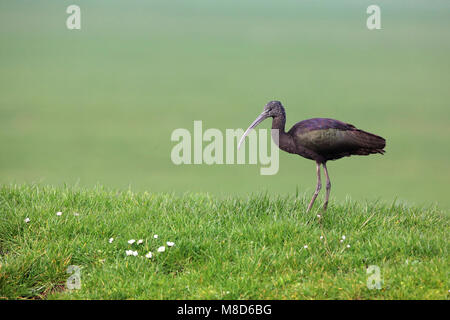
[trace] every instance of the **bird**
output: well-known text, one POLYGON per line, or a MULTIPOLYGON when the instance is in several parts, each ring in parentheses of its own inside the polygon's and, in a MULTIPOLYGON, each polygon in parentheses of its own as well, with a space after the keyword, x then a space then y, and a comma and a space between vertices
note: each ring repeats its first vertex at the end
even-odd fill
POLYGON ((284 107, 280 101, 270 101, 264 107, 263 111, 253 122, 244 133, 239 142, 238 147, 239 150, 249 132, 265 119, 272 118, 272 137, 276 145, 282 150, 289 153, 298 155, 304 158, 316 161, 317 186, 307 208, 306 212, 310 211, 322 187, 321 176, 321 165, 326 178, 326 191, 325 200, 323 206, 323 211, 327 210, 331 188, 331 182, 326 163, 331 160, 336 160, 345 157, 356 155, 385 154, 386 140, 380 136, 358 129, 354 125, 337 120, 328 118, 314 118, 305 120, 298 122, 287 132, 285 132, 286 114, 284 107))

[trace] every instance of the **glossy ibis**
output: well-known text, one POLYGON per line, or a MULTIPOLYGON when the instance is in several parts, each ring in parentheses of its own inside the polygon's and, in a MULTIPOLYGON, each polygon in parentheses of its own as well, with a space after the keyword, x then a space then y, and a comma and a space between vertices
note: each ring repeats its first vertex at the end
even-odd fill
POLYGON ((326 164, 327 161, 340 159, 340 158, 353 155, 367 155, 377 153, 384 154, 385 139, 379 136, 361 130, 350 124, 342 122, 337 120, 325 118, 315 118, 301 121, 297 123, 287 132, 285 132, 286 114, 281 102, 277 101, 272 101, 266 104, 263 111, 249 127, 245 132, 240 141, 238 147, 239 148, 250 130, 267 118, 272 117, 272 129, 278 129, 278 141, 274 137, 274 140, 280 149, 289 153, 296 154, 316 162, 317 180, 317 185, 315 191, 306 211, 310 210, 314 203, 322 186, 321 181, 320 167, 322 164, 326 178, 326 192, 325 201, 323 207, 324 211, 327 209, 331 186, 330 180, 326 164))

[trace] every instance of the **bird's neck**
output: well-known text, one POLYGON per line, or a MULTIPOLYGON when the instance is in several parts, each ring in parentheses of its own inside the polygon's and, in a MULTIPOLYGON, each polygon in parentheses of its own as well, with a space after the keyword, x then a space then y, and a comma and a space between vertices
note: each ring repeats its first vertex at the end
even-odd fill
POLYGON ((272 129, 278 129, 279 131, 280 136, 283 134, 285 134, 285 130, 286 116, 284 115, 281 115, 274 117, 272 121, 272 129))
POLYGON ((286 119, 285 115, 279 115, 281 116, 274 117, 272 121, 272 128, 278 130, 278 133, 276 137, 274 131, 275 130, 272 130, 272 137, 274 141, 279 147, 281 149, 287 152, 292 153, 294 152, 294 145, 292 139, 285 131, 285 127, 286 119))

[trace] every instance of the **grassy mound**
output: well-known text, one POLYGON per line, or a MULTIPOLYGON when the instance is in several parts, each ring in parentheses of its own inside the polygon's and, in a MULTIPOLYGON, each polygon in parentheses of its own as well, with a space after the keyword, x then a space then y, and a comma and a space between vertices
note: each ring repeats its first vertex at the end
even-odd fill
POLYGON ((55 188, 32 185, 0 185, 0 298, 91 299, 382 299, 447 299, 449 286, 448 275, 448 243, 449 215, 436 208, 419 208, 371 203, 357 203, 331 204, 327 213, 320 218, 318 205, 310 214, 305 212, 307 199, 275 198, 265 195, 220 199, 204 194, 189 194, 183 195, 119 192, 99 188, 93 189, 55 188), (72 265, 80 267, 81 289, 73 290, 66 288, 67 268, 72 265), (375 274, 368 274, 366 268, 371 265, 379 266, 380 289, 369 289, 367 283, 374 284, 375 274), (129 239, 144 240, 142 244, 128 244, 129 239), (138 251, 138 256, 126 256, 126 250, 138 251), (151 259, 144 257, 150 250, 154 254, 151 259), (167 247, 167 241, 176 243, 173 247, 167 247), (165 245, 165 252, 156 251, 165 245))

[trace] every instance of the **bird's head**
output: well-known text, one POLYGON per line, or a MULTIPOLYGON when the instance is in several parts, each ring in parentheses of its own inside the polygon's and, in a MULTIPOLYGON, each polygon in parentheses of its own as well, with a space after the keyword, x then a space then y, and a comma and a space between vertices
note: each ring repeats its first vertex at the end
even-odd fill
POLYGON ((256 126, 264 120, 270 117, 274 118, 280 116, 285 116, 285 111, 280 101, 270 101, 264 106, 264 110, 263 111, 248 128, 245 132, 240 140, 238 145, 238 149, 239 149, 245 138, 247 136, 251 129, 255 128, 256 126))
POLYGON ((267 115, 267 117, 271 117, 273 118, 279 116, 285 115, 285 111, 280 101, 269 101, 265 106, 262 114, 266 113, 267 115))

